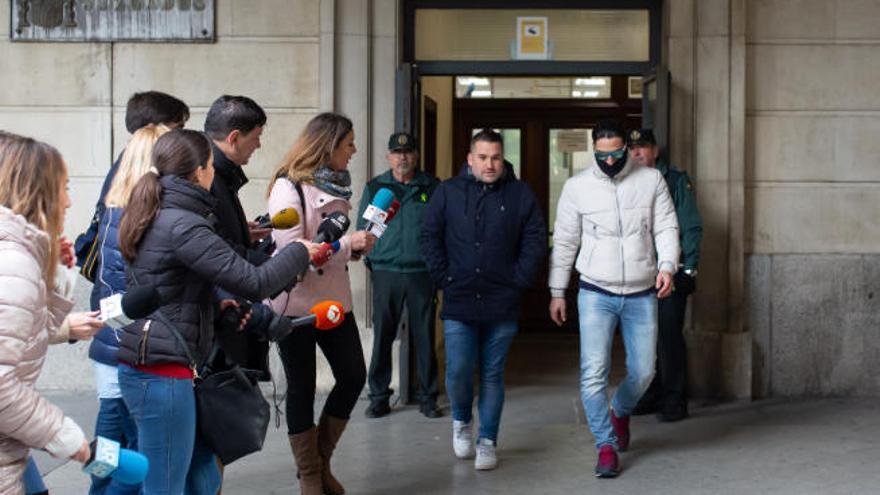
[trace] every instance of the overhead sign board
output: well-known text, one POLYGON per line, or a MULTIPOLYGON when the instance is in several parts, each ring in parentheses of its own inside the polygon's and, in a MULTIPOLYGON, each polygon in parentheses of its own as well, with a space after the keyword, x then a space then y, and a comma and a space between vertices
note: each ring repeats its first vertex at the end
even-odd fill
POLYGON ((548 39, 548 17, 517 17, 516 59, 523 60, 546 60, 549 58, 548 39))
POLYGON ((557 144, 557 151, 570 153, 581 152, 585 152, 589 150, 588 138, 589 140, 588 130, 561 130, 556 134, 557 144))
POLYGON ((132 41, 161 42, 213 42, 215 38, 215 0, 11 0, 10 33, 13 41, 91 42, 132 41))

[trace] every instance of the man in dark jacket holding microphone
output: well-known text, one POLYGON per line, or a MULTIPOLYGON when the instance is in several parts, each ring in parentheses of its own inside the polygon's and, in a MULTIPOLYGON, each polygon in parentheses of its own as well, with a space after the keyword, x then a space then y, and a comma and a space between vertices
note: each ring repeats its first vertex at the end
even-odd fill
POLYGON ((394 133, 389 139, 387 159, 391 169, 367 182, 361 199, 358 217, 358 229, 364 229, 367 223, 362 215, 377 192, 384 188, 388 189, 400 203, 399 211, 365 260, 367 267, 371 270, 374 342, 368 376, 370 404, 365 415, 373 419, 390 413, 389 401, 392 391, 389 387, 392 373, 392 347, 405 303, 408 311, 408 324, 414 346, 419 387, 417 395, 421 413, 430 419, 442 416, 436 405, 437 387, 437 365, 434 347, 436 306, 434 285, 429 275, 420 251, 419 240, 423 216, 430 198, 438 183, 437 179, 418 170, 418 146, 414 137, 407 133, 394 133))
MULTIPOLYGON (((214 212, 216 231, 237 253, 255 265, 260 265, 269 259, 271 250, 259 243, 272 231, 248 220, 238 195, 241 188, 249 182, 243 170, 256 150, 261 147, 261 136, 267 120, 264 110, 253 100, 245 96, 223 95, 214 101, 206 117, 204 128, 206 135, 211 139, 215 173, 210 192, 217 200, 214 212)), ((245 307, 226 309, 235 316, 219 319, 217 339, 228 358, 244 367, 262 371, 264 380, 269 378, 268 355, 269 345, 267 341, 274 335, 284 333, 289 325, 283 318, 275 315, 268 306, 255 302, 250 308, 250 317, 244 332, 239 331, 238 322, 240 317, 247 313, 245 307)), ((226 300, 232 300, 233 294, 217 291, 215 297, 226 300)))
POLYGON ((451 403, 453 419, 453 447, 456 456, 463 459, 476 455, 475 468, 479 470, 493 469, 498 465, 495 449, 504 397, 503 371, 510 344, 517 331, 521 295, 530 285, 546 255, 547 234, 543 216, 531 190, 514 176, 513 169, 503 161, 503 142, 499 133, 484 129, 472 138, 468 162, 459 175, 443 182, 430 200, 422 228, 422 250, 433 280, 445 292, 442 311, 446 349, 446 387, 451 403), (478 361, 480 369, 479 432, 475 453, 472 433, 473 371, 478 361))

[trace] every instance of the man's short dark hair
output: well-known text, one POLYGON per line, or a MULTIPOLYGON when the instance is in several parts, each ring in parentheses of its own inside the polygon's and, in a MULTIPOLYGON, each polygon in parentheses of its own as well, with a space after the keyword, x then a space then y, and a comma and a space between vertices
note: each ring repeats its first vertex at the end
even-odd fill
POLYGON ((482 142, 497 143, 501 145, 503 150, 503 139, 501 134, 491 129, 483 129, 474 135, 471 140, 471 148, 473 148, 476 143, 482 141, 482 142))
POLYGON ((128 132, 132 134, 139 129, 150 124, 170 124, 185 123, 190 117, 189 107, 181 100, 168 94, 156 91, 145 91, 147 92, 136 93, 129 98, 126 109, 125 122, 128 132))
POLYGON ((609 139, 620 138, 626 143, 626 133, 623 127, 619 122, 612 120, 604 120, 599 122, 592 132, 592 139, 595 144, 600 139, 606 138, 609 139))
POLYGON ((247 134, 257 127, 265 125, 267 117, 263 109, 253 100, 245 96, 237 96, 223 95, 214 101, 206 117, 204 128, 207 135, 213 140, 224 140, 234 129, 243 134, 247 134))

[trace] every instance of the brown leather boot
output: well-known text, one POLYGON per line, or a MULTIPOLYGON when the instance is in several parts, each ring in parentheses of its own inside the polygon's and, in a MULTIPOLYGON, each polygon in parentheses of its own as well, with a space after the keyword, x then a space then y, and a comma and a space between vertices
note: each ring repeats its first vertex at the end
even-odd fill
POLYGON ((325 495, 343 495, 346 491, 341 484, 333 475, 330 468, 330 460, 337 443, 347 425, 348 420, 338 418, 322 414, 319 422, 318 431, 318 447, 322 463, 322 482, 325 495))
POLYGON ((291 447, 297 467, 301 495, 323 495, 321 476, 321 459, 318 448, 318 435, 316 427, 313 427, 308 430, 294 435, 288 435, 291 447))

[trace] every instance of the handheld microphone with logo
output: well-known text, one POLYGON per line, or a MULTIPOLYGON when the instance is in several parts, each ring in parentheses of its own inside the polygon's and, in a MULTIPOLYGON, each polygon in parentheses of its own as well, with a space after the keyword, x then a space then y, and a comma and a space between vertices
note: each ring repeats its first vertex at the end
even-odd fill
POLYGON ((100 313, 99 318, 108 326, 114 329, 120 329, 139 319, 144 318, 158 309, 161 304, 161 298, 155 287, 146 286, 133 287, 124 294, 118 293, 100 300, 100 313))
POLYGON ((323 219, 317 230, 317 234, 313 242, 316 243, 331 243, 340 239, 348 229, 350 225, 350 221, 347 215, 340 211, 330 212, 327 217, 323 219))
POLYGON ((387 228, 387 226, 394 217, 395 217, 399 210, 401 205, 397 199, 394 199, 387 209, 384 221, 380 223, 374 223, 368 227, 367 231, 378 238, 382 237, 387 228))
POLYGON ((317 303, 310 308, 308 316, 296 318, 291 320, 292 328, 313 325, 320 330, 330 330, 339 326, 344 320, 344 312, 342 303, 337 301, 328 300, 317 303))
POLYGON ((311 262, 313 266, 319 267, 328 261, 333 254, 339 249, 337 242, 345 233, 350 225, 350 220, 342 211, 337 211, 329 214, 321 223, 318 228, 316 237, 312 242, 321 244, 319 252, 311 258, 311 262))
POLYGON ((388 188, 382 188, 373 196, 371 203, 365 210, 362 216, 367 222, 367 232, 375 224, 384 224, 386 220, 389 208, 395 200, 393 193, 388 188))
POLYGON ((91 456, 82 469, 85 473, 101 478, 111 477, 115 480, 128 485, 136 485, 143 482, 149 470, 149 463, 147 458, 141 453, 120 447, 120 443, 113 440, 98 436, 90 445, 91 451, 91 456))
POLYGON ((292 228, 296 226, 300 223, 300 217, 298 212, 293 208, 284 208, 270 217, 267 213, 257 218, 258 228, 264 229, 271 228, 279 230, 284 230, 292 228))

